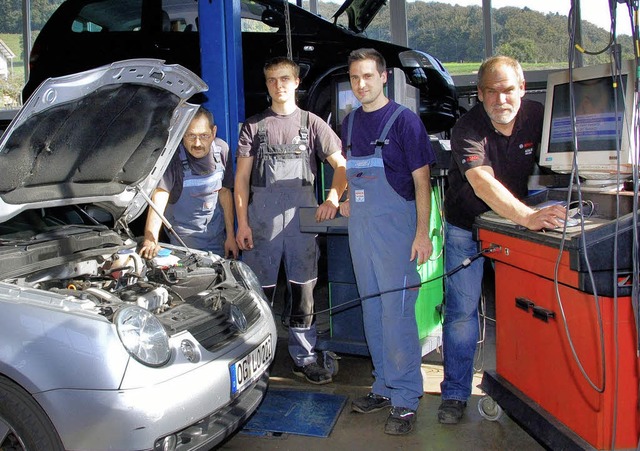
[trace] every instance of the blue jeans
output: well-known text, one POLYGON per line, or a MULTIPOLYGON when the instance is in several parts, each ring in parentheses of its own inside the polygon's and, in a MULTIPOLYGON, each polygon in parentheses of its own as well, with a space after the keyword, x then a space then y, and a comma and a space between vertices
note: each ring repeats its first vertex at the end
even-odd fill
MULTIPOLYGON (((443 326, 443 346, 444 378, 441 384, 442 400, 452 399, 462 401, 467 401, 471 394, 474 358, 479 335, 478 320, 478 306, 482 290, 482 285, 484 257, 480 257, 466 267, 445 278, 445 310, 443 326)), ((447 273, 460 265, 466 259, 475 255, 479 251, 478 242, 472 238, 472 232, 447 224, 445 230, 445 268, 447 273)))

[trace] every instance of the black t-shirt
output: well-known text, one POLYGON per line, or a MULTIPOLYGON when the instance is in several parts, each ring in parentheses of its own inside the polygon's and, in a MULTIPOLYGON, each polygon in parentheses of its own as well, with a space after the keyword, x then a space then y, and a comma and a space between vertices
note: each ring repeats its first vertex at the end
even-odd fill
POLYGON ((536 163, 537 152, 541 139, 544 108, 539 102, 523 99, 517 115, 511 136, 505 136, 495 130, 482 104, 478 103, 458 121, 452 130, 451 143, 451 163, 448 174, 448 187, 445 197, 445 217, 448 223, 470 231, 476 216, 490 210, 489 206, 476 195, 464 174, 469 169, 480 166, 491 166, 496 177, 518 200, 526 197, 528 193, 527 183, 536 163))

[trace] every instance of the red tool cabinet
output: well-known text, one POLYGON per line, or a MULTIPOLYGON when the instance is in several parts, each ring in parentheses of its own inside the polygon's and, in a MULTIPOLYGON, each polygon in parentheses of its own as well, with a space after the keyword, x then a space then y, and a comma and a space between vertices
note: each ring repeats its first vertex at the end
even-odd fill
MULTIPOLYGON (((499 245, 498 251, 487 255, 495 262, 496 346, 496 372, 485 374, 481 388, 537 439, 550 448, 636 449, 640 433, 640 419, 638 407, 638 341, 630 291, 625 284, 630 278, 624 267, 618 269, 620 283, 614 282, 610 264, 613 254, 616 233, 619 259, 624 265, 626 253, 630 253, 629 228, 624 220, 611 230, 612 220, 604 216, 591 218, 583 230, 578 227, 567 233, 561 252, 561 232, 531 232, 487 214, 477 220, 475 231, 483 249, 499 245), (592 272, 592 277, 585 268, 585 247, 592 272)), ((610 198, 598 199, 601 211, 605 211, 610 198)))

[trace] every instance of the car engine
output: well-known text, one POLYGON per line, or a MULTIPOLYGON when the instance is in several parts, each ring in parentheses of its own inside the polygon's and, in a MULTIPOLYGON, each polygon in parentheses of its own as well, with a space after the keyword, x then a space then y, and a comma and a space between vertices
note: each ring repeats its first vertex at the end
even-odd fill
POLYGON ((246 318, 248 327, 260 317, 260 311, 256 303, 262 293, 253 273, 241 262, 222 258, 213 254, 170 246, 171 258, 142 259, 135 250, 137 243, 108 228, 79 226, 65 226, 22 240, 12 241, 9 247, 5 241, 0 249, 0 285, 10 285, 41 290, 63 298, 71 307, 93 312, 112 320, 118 309, 128 305, 136 305, 152 312, 160 321, 170 335, 188 329, 206 348, 211 349, 223 344, 239 333, 231 320, 231 306, 239 308, 246 318))

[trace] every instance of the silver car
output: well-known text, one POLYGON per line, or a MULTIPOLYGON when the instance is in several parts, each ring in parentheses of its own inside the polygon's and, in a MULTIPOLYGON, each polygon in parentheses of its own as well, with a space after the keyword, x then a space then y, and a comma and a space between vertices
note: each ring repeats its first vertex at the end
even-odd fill
POLYGON ((258 406, 265 393, 276 344, 276 328, 272 312, 254 274, 244 263, 185 248, 166 246, 168 255, 148 261, 140 258, 128 224, 141 213, 197 108, 186 100, 207 87, 190 70, 149 59, 123 61, 90 71, 45 81, 25 105, 0 140, 0 448, 34 450, 166 450, 209 449, 239 428, 258 406))

